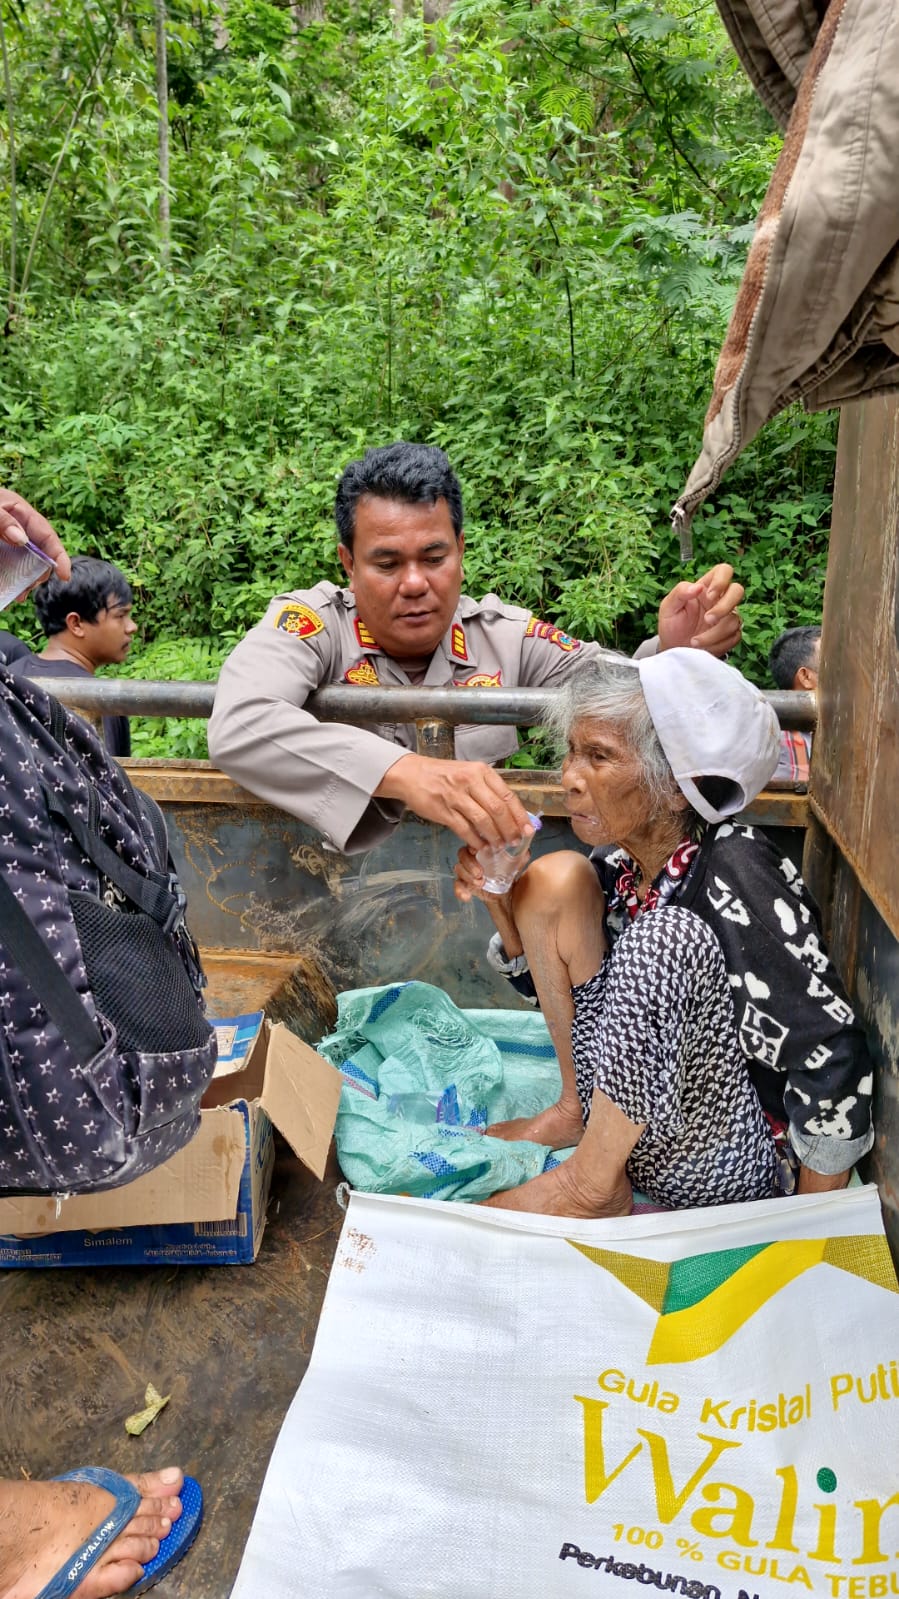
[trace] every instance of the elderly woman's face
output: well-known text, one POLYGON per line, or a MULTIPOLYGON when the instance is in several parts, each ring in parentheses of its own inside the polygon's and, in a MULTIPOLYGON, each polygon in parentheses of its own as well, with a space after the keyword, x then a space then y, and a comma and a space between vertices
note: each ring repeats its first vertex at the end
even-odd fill
POLYGON ((641 768, 636 756, 618 728, 603 722, 584 719, 574 724, 569 739, 569 750, 561 768, 566 807, 571 817, 573 830, 580 839, 592 845, 624 842, 643 832, 653 819, 651 803, 641 784, 641 768))

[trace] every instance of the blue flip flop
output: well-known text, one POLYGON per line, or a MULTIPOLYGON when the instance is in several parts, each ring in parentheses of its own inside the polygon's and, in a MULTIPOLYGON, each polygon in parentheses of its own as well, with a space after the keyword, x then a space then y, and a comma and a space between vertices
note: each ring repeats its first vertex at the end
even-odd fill
MULTIPOLYGON (((36 1599, 70 1599, 84 1578, 133 1518, 141 1501, 141 1493, 126 1477, 102 1467, 83 1467, 53 1480, 87 1483, 102 1488, 114 1497, 115 1503, 107 1516, 40 1591, 36 1599)), ((128 1591, 126 1599, 134 1599, 156 1583, 189 1549, 201 1524, 203 1511, 202 1491, 193 1479, 186 1477, 180 1493, 182 1513, 165 1539, 161 1541, 157 1555, 145 1566, 143 1578, 128 1591)))
POLYGON ((177 1563, 193 1544, 203 1519, 203 1497, 199 1482, 186 1475, 178 1495, 182 1505, 182 1513, 167 1536, 160 1543, 159 1549, 154 1559, 145 1566, 143 1578, 127 1592, 123 1599, 135 1599, 149 1590, 177 1563))

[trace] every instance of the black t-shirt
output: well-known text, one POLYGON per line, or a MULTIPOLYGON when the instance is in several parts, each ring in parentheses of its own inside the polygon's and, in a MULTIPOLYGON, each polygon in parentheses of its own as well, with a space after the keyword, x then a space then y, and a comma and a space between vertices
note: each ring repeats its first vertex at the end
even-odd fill
MULTIPOLYGON (((51 660, 38 656, 32 656, 29 651, 29 658, 17 660, 10 668, 14 676, 32 678, 54 677, 58 678, 91 677, 87 669, 67 660, 51 660)), ((130 756, 131 750, 130 725, 128 717, 119 716, 103 716, 102 721, 104 742, 110 754, 119 758, 130 756)))
POLYGON ((5 664, 9 666, 15 661, 22 659, 31 658, 33 653, 29 647, 7 630, 0 629, 0 656, 5 664))

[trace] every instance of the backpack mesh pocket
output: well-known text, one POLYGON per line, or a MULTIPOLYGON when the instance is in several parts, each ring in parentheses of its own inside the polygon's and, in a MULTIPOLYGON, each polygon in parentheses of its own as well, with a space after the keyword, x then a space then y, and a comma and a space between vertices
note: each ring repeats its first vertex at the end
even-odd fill
POLYGON ((102 903, 89 893, 71 890, 69 899, 90 987, 97 1008, 116 1028, 118 1050, 145 1053, 173 1052, 198 1048, 207 1042, 211 1030, 197 1002, 197 996, 178 953, 149 914, 138 911, 120 911, 102 903))

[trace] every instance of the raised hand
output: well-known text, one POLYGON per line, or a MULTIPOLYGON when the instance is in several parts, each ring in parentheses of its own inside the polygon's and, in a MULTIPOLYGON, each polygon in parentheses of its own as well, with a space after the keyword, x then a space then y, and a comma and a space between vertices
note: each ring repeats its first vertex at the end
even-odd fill
POLYGON ((733 568, 725 562, 711 569, 695 582, 679 582, 666 596, 659 607, 658 630, 661 650, 677 647, 691 647, 703 649, 716 656, 724 656, 740 643, 742 626, 738 608, 745 594, 743 586, 733 580, 733 568))

